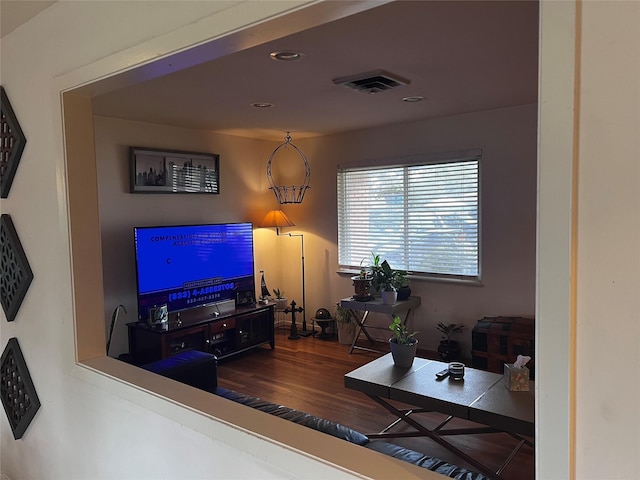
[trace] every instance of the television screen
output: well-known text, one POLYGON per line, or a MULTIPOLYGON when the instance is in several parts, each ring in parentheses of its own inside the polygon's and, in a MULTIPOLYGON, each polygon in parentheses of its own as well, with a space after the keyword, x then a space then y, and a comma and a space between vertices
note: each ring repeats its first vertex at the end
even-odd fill
POLYGON ((231 223, 183 226, 134 227, 134 233, 137 281, 138 316, 140 321, 149 320, 149 309, 167 303, 169 312, 177 311, 237 298, 235 293, 249 291, 255 294, 253 243, 252 223, 231 223))

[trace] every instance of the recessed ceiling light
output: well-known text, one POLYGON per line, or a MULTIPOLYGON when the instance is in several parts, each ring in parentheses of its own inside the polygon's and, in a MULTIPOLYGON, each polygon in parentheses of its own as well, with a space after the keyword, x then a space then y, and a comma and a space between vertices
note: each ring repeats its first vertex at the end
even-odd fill
POLYGON ((286 62, 293 62, 302 60, 304 56, 302 53, 294 51, 275 51, 270 53, 270 58, 274 60, 286 62))
POLYGON ((258 108, 269 108, 273 106, 273 104, 266 102, 253 102, 255 103, 251 103, 251 106, 258 108))
POLYGON ((406 96, 408 97, 403 97, 402 100, 403 102, 412 103, 419 102, 423 100, 425 98, 422 96, 406 96))

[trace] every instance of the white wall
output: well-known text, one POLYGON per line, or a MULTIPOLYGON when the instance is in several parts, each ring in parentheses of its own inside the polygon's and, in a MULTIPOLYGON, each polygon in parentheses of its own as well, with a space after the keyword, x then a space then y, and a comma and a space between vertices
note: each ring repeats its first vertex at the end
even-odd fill
POLYGON ((636 2, 584 2, 582 20, 582 60, 580 64, 580 84, 577 246, 576 402, 576 477, 582 479, 636 479, 640 470, 640 360, 637 356, 640 344, 640 2, 636 2))

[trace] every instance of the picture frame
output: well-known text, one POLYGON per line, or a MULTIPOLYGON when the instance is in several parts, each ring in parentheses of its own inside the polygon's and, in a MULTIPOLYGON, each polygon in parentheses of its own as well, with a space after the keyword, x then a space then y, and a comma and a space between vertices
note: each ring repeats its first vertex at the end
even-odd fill
POLYGON ((219 154, 169 150, 141 147, 129 147, 130 165, 130 193, 183 193, 219 194, 220 187, 219 154))
POLYGON ((254 292, 250 290, 245 291, 240 291, 236 293, 236 307, 245 307, 254 306, 255 304, 254 292))

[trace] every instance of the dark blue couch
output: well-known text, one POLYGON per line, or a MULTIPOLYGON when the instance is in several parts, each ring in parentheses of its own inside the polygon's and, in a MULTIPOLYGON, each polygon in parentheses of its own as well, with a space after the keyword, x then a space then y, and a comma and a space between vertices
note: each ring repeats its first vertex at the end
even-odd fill
POLYGON ((346 426, 309 414, 255 397, 217 386, 217 358, 213 355, 198 351, 192 350, 182 352, 171 357, 148 364, 142 367, 150 371, 223 397, 242 404, 305 426, 364 447, 393 457, 433 471, 457 480, 484 480, 488 478, 483 475, 395 444, 378 440, 372 441, 365 435, 346 426))

